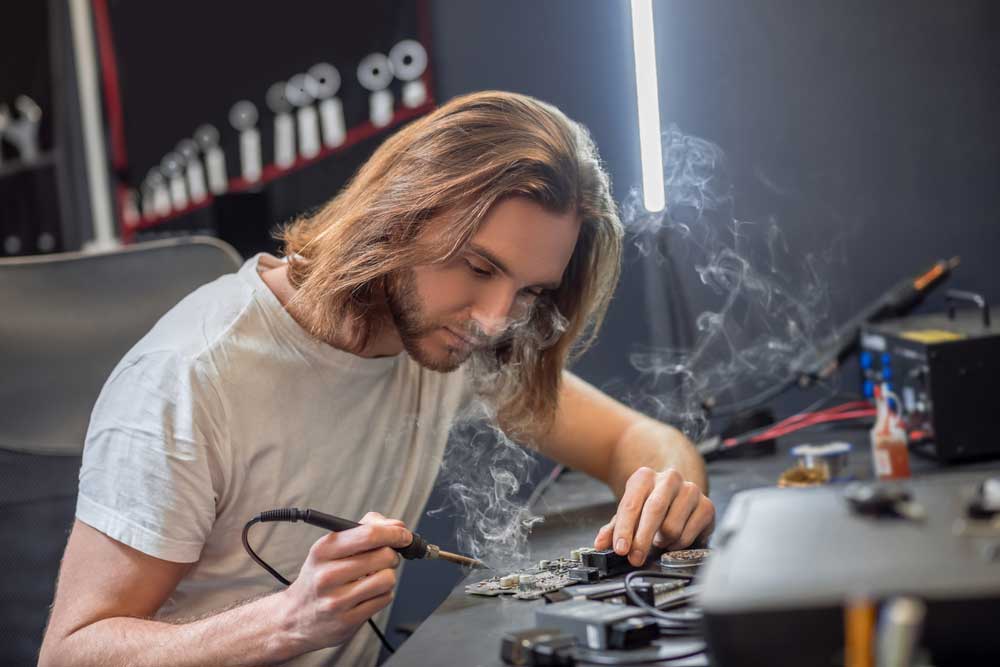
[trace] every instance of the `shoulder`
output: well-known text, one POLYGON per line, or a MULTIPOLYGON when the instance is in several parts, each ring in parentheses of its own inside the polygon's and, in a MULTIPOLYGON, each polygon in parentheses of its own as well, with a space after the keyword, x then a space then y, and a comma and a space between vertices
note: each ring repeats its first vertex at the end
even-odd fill
POLYGON ((256 305, 253 290, 235 273, 220 278, 197 289, 172 307, 133 348, 126 358, 154 354, 172 354, 180 358, 195 359, 214 347, 225 342, 226 336, 253 314, 256 305))

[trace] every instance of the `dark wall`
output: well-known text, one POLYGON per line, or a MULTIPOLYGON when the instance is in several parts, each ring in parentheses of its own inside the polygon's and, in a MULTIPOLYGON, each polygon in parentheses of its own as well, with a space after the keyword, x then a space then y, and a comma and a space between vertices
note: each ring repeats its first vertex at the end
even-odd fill
MULTIPOLYGON (((615 196, 620 197, 639 180, 638 142, 628 3, 602 0, 561 0, 541 2, 526 0, 498 3, 439 0, 433 3, 436 75, 439 98, 443 101, 460 94, 491 88, 529 94, 555 105, 589 129, 612 177, 615 196)), ((622 375, 620 341, 631 340, 636 331, 645 329, 639 273, 626 271, 600 343, 583 361, 579 372, 600 383, 622 375)))
POLYGON ((842 318, 903 276, 919 271, 941 256, 961 255, 962 263, 953 283, 983 292, 995 302, 1000 296, 994 252, 1000 247, 1000 230, 995 216, 1000 202, 1000 75, 1000 6, 989 1, 937 2, 824 2, 820 0, 730 2, 711 0, 694 3, 656 2, 655 9, 660 74, 666 93, 664 113, 686 131, 709 139, 725 149, 736 188, 737 215, 751 220, 777 215, 794 251, 818 250, 835 239, 843 243, 841 267, 832 277, 834 308, 842 318))
MULTIPOLYGON (((1000 207, 1000 6, 988 0, 958 2, 779 0, 702 0, 698 2, 654 1, 663 121, 718 144, 726 152, 740 219, 777 219, 793 256, 837 248, 822 277, 829 287, 831 321, 841 321, 904 276, 917 273, 938 258, 960 255, 963 262, 950 285, 980 291, 995 302, 1000 299, 996 252, 1000 247, 1000 228, 994 219, 1000 207)), ((530 94, 555 104, 590 129, 611 173, 619 202, 640 179, 628 3, 603 0, 489 1, 437 0, 433 3, 434 55, 439 100, 480 89, 504 89, 530 94)), ((680 279, 651 295, 647 286, 667 279, 632 252, 599 345, 576 367, 582 376, 621 395, 637 380, 627 358, 636 345, 662 343, 667 302, 680 284, 696 313, 700 299, 690 266, 676 266, 680 279)), ((458 578, 457 573, 422 570, 421 582, 414 581, 417 562, 404 582, 394 620, 417 620, 440 601, 458 578)), ((439 518, 421 527, 447 544, 448 524, 439 518)), ((842 384, 855 389, 854 370, 845 367, 842 384)), ((940 294, 932 295, 923 309, 940 309, 940 294)))

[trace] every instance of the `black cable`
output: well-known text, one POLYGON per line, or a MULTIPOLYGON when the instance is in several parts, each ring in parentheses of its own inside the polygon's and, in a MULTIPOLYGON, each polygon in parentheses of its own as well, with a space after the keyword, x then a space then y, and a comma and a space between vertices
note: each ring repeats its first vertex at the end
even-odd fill
MULTIPOLYGON (((774 385, 763 390, 757 394, 723 406, 712 406, 710 402, 713 398, 703 404, 706 414, 711 418, 732 416, 746 410, 756 407, 773 399, 800 383, 801 374, 796 374, 785 379, 774 385)), ((820 398, 816 403, 822 403, 840 395, 849 396, 855 395, 840 391, 836 391, 832 396, 820 398)), ((827 384, 823 379, 812 381, 811 387, 828 387, 832 389, 832 385, 827 384)))
MULTIPOLYGON (((689 575, 669 573, 651 570, 638 570, 627 574, 623 582, 623 587, 627 597, 637 606, 657 618, 669 621, 674 624, 680 629, 683 625, 694 629, 695 625, 690 619, 682 615, 668 613, 642 599, 632 588, 632 582, 635 578, 640 577, 667 579, 680 579, 689 581, 693 578, 689 575)), ((688 600, 684 600, 685 605, 688 600)))
POLYGON ((527 509, 531 510, 534 506, 548 490, 559 478, 567 469, 565 465, 561 464, 557 464, 544 479, 539 482, 529 497, 526 503, 527 509))
MULTIPOLYGON (((285 586, 291 585, 290 581, 279 573, 261 558, 257 554, 250 545, 248 539, 248 533, 250 528, 256 523, 260 522, 260 515, 249 520, 245 526, 242 533, 242 543, 249 556, 259 565, 273 576, 277 580, 285 586)), ((381 643, 390 654, 394 653, 395 649, 370 617, 367 622, 381 643)))
POLYGON ((748 409, 756 407, 775 398, 798 384, 798 375, 786 379, 750 397, 723 406, 713 407, 710 403, 703 406, 707 414, 710 418, 731 416, 748 409))

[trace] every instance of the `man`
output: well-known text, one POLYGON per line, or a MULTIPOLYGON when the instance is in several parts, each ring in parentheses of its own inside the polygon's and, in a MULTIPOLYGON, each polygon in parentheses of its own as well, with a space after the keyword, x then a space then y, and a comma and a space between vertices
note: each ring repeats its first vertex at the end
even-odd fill
POLYGON ((681 433, 632 411, 563 370, 571 351, 593 339, 618 278, 622 231, 595 148, 583 129, 551 106, 521 95, 487 92, 458 98, 387 139, 344 191, 314 215, 285 230, 286 261, 259 254, 238 272, 196 290, 167 314, 115 369, 95 407, 86 443, 77 510, 40 659, 40 665, 151 665, 372 664, 378 648, 371 633, 356 630, 391 602, 398 556, 391 548, 407 545, 438 470, 449 425, 472 395, 492 406, 498 425, 518 440, 608 483, 621 499, 616 516, 596 535, 595 546, 614 549, 639 565, 653 547, 682 548, 711 532, 714 516, 701 460, 681 433), (259 524, 252 537, 264 559, 295 582, 283 591, 243 553, 239 534, 247 519, 266 508, 309 507, 352 518, 371 510, 360 529, 328 534, 297 524, 259 524))

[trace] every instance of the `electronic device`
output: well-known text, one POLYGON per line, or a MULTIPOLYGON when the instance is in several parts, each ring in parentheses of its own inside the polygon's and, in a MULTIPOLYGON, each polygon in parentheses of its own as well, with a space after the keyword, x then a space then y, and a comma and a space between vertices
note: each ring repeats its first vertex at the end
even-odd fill
POLYGON ((862 328, 860 361, 862 376, 862 391, 870 398, 876 385, 884 381, 900 399, 905 426, 912 440, 927 440, 934 456, 946 462, 979 457, 1000 456, 1000 413, 992 404, 993 397, 1000 395, 1000 329, 993 327, 990 308, 981 296, 951 289, 947 294, 950 305, 948 313, 904 317, 867 325, 862 328), (962 301, 977 305, 977 310, 957 310, 955 306, 962 301))
POLYGON ((571 550, 569 557, 540 561, 537 566, 489 578, 467 586, 466 592, 473 595, 499 596, 505 594, 524 600, 543 598, 548 604, 535 608, 535 628, 511 631, 501 642, 501 657, 507 664, 540 666, 598 664, 615 665, 638 664, 668 664, 698 656, 705 648, 699 636, 700 611, 687 606, 697 597, 697 587, 691 585, 699 566, 709 555, 709 549, 690 549, 665 553, 645 565, 650 569, 637 569, 615 551, 580 548, 571 550))
POLYGON ((715 534, 713 554, 701 572, 699 604, 710 657, 714 665, 826 666, 842 662, 845 643, 845 605, 856 596, 867 596, 877 605, 904 595, 927 605, 920 642, 930 653, 934 665, 995 663, 1000 654, 1000 636, 995 627, 1000 607, 1000 472, 955 473, 894 484, 876 483, 867 491, 857 485, 793 489, 765 488, 735 495, 715 534))

